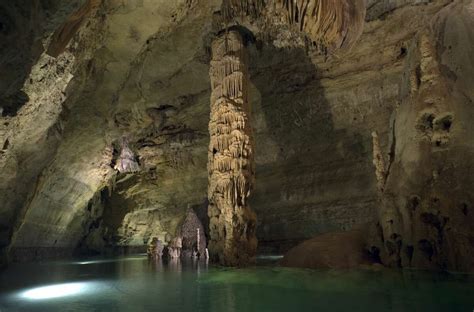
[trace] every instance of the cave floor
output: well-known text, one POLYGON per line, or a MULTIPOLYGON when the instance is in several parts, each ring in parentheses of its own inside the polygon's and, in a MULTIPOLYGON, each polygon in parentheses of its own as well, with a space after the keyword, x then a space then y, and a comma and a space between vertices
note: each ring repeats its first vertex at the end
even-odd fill
POLYGON ((158 311, 472 311, 474 307, 474 275, 438 273, 409 270, 400 271, 386 270, 352 270, 348 271, 291 269, 278 267, 267 260, 255 267, 243 269, 220 268, 201 262, 150 262, 144 255, 95 259, 65 262, 47 262, 31 264, 15 264, 0 273, 0 311, 158 311))

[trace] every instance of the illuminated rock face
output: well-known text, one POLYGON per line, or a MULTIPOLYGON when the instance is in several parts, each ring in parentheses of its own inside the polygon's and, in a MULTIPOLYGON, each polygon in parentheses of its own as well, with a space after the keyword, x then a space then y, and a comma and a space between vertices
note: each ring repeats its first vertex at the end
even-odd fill
POLYGON ((295 24, 298 28, 306 33, 314 41, 322 43, 329 49, 334 49, 342 47, 348 47, 356 42, 362 32, 363 28, 366 9, 364 0, 277 0, 276 2, 281 6, 281 10, 285 12, 285 16, 290 24, 295 24))
POLYGON ((241 35, 237 32, 231 31, 216 39, 212 45, 212 58, 210 72, 212 93, 211 98, 211 115, 209 125, 210 139, 208 164, 209 178, 208 196, 209 200, 210 234, 210 248, 211 258, 225 265, 245 265, 253 260, 256 252, 257 242, 255 234, 256 216, 249 206, 248 199, 253 186, 254 173, 252 129, 249 123, 249 111, 247 95, 247 87, 248 77, 245 50, 241 35))
POLYGON ((261 0, 224 0, 223 5, 224 19, 229 22, 236 18, 243 16, 249 16, 254 19, 258 18, 262 18, 266 28, 271 28, 275 23, 275 18, 286 23, 294 29, 304 32, 312 42, 323 45, 325 49, 333 50, 352 46, 357 40, 361 34, 363 29, 366 12, 366 0, 271 0, 267 1, 261 0))

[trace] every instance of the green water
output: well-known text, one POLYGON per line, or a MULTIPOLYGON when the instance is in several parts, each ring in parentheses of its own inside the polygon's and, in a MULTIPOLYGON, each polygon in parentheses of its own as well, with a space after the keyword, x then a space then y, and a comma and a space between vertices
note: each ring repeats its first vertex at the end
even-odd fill
POLYGON ((268 264, 245 269, 230 269, 215 267, 202 262, 184 262, 161 263, 150 262, 143 256, 71 262, 56 262, 14 265, 0 273, 0 312, 19 311, 219 311, 430 311, 459 311, 470 312, 474 310, 474 276, 461 274, 438 274, 420 271, 360 270, 349 271, 307 270, 283 268, 268 264))

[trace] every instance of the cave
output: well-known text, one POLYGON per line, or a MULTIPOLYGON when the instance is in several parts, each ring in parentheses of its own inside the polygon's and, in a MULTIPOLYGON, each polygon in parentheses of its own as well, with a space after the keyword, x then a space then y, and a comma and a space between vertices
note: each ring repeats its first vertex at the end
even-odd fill
POLYGON ((470 0, 0 0, 0 257, 0 312, 24 311, 471 311, 474 307, 474 101, 474 2, 470 0))

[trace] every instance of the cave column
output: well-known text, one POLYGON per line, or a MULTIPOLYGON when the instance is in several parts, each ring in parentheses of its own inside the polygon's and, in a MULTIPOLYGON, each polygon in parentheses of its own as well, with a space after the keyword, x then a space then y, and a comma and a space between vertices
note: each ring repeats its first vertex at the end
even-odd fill
POLYGON ((248 74, 246 52, 241 35, 235 31, 227 31, 212 42, 212 57, 210 69, 211 90, 211 109, 209 125, 210 139, 208 159, 208 168, 209 180, 208 188, 210 227, 210 237, 209 248, 211 259, 223 265, 238 266, 250 263, 255 259, 257 240, 255 235, 256 215, 249 207, 248 199, 254 183, 253 141, 249 115, 250 111, 247 97, 248 89, 248 74))

